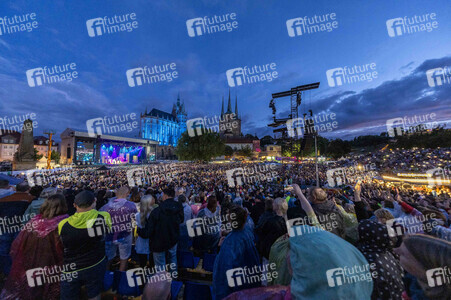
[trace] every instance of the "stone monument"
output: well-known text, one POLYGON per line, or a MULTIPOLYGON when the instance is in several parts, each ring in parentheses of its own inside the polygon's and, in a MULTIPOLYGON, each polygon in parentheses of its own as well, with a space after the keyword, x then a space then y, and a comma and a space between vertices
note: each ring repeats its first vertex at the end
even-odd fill
POLYGON ((19 144, 18 153, 14 156, 13 165, 13 170, 27 170, 36 168, 36 163, 34 153, 33 128, 33 121, 27 118, 24 122, 19 144))

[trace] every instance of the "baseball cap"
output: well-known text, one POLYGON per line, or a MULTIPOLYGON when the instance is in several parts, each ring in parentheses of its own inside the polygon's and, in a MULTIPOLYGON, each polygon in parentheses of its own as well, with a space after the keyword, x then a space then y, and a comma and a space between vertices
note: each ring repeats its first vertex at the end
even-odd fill
POLYGON ((95 200, 95 197, 93 192, 85 190, 79 193, 75 196, 74 202, 77 206, 82 207, 87 207, 92 205, 95 200))

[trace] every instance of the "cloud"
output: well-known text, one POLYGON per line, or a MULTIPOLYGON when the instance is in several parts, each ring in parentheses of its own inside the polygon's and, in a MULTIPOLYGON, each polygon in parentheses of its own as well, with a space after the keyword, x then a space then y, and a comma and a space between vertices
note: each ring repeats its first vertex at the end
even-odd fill
MULTIPOLYGON (((315 114, 324 113, 335 113, 339 128, 331 137, 352 138, 359 135, 370 134, 378 134, 386 130, 386 120, 398 117, 412 117, 416 115, 421 116, 428 114, 435 113, 437 122, 444 123, 451 119, 451 84, 446 84, 434 87, 429 87, 426 76, 426 71, 438 67, 451 66, 451 56, 426 60, 407 75, 397 80, 388 80, 376 87, 358 92, 350 91, 342 91, 316 99, 308 109, 312 109, 315 114)), ((243 127, 253 131, 259 129, 262 135, 272 134, 272 128, 265 127, 262 123, 258 124, 250 121, 244 123, 243 127)), ((280 116, 288 115, 290 110, 281 111, 280 116)), ((411 63, 403 67, 411 66, 411 63)))

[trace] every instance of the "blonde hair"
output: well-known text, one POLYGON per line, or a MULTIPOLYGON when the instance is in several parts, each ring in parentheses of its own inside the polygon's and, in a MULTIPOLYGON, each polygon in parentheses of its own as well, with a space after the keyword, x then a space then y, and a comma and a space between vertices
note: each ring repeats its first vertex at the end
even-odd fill
POLYGON ((141 226, 143 226, 144 227, 146 223, 148 213, 150 213, 153 209, 153 205, 155 204, 155 200, 153 196, 151 195, 145 195, 141 198, 140 203, 140 220, 141 226))
POLYGON ((327 200, 327 194, 322 188, 316 187, 311 190, 311 195, 315 200, 319 202, 323 202, 323 201, 327 200))
POLYGON ((394 216, 387 210, 383 208, 381 208, 374 211, 374 215, 380 220, 385 220, 385 222, 382 222, 385 224, 386 221, 394 219, 394 216))

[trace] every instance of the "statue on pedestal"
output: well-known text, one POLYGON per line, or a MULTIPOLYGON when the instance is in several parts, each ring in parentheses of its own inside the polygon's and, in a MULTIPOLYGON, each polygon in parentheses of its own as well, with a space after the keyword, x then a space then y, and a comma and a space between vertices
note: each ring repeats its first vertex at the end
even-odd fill
POLYGON ((17 155, 15 155, 13 162, 13 170, 23 170, 34 169, 36 168, 36 164, 34 152, 33 129, 33 121, 27 118, 24 122, 19 144, 19 147, 17 155))

